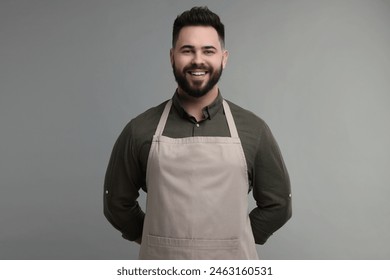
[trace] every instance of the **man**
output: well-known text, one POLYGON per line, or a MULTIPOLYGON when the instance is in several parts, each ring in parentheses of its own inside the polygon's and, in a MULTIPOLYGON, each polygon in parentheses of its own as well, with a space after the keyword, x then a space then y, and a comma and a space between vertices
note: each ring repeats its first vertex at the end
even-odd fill
POLYGON ((172 99, 150 109, 132 120, 124 129, 114 147, 105 178, 104 213, 112 225, 121 232, 123 237, 141 244, 139 259, 257 259, 256 244, 265 244, 269 236, 283 225, 291 216, 291 198, 289 177, 277 144, 265 122, 253 114, 222 98, 217 84, 229 56, 224 46, 224 27, 218 16, 205 7, 195 7, 176 17, 173 28, 172 48, 169 55, 178 87, 172 99), (147 204, 145 214, 137 202, 140 188, 147 192, 147 204), (248 214, 248 193, 251 189, 258 206, 248 214))

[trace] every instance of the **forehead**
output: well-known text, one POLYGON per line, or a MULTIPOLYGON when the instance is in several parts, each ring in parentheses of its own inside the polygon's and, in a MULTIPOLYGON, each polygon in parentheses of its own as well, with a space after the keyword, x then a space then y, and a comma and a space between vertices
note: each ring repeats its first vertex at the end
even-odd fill
POLYGON ((217 31, 213 27, 209 26, 186 26, 181 29, 176 44, 179 48, 184 45, 191 45, 196 47, 207 46, 213 46, 217 48, 220 47, 219 37, 217 31))

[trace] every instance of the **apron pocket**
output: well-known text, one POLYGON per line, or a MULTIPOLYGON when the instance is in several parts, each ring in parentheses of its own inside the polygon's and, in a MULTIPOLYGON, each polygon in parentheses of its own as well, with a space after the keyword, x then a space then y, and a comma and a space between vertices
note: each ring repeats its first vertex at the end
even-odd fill
POLYGON ((183 239, 162 237, 158 236, 148 235, 147 240, 148 254, 150 259, 237 259, 238 255, 238 247, 239 243, 238 238, 228 239, 214 239, 210 240, 200 239, 183 239))

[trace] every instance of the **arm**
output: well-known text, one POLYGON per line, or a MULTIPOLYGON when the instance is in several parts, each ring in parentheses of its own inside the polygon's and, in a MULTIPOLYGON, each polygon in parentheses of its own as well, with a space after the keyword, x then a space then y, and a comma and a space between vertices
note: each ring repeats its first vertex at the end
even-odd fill
POLYGON ((266 124, 261 132, 255 160, 253 174, 253 196, 256 201, 257 207, 250 212, 250 220, 256 244, 264 244, 271 235, 288 221, 292 215, 290 182, 288 173, 278 146, 268 126, 266 124))
POLYGON ((139 164, 135 146, 133 142, 131 128, 131 122, 123 131, 116 142, 113 149, 105 177, 104 186, 104 214, 107 219, 115 228, 121 232, 123 237, 131 241, 135 241, 139 243, 141 238, 144 218, 144 213, 141 209, 137 201, 139 195, 139 191, 142 180, 142 174, 139 164))

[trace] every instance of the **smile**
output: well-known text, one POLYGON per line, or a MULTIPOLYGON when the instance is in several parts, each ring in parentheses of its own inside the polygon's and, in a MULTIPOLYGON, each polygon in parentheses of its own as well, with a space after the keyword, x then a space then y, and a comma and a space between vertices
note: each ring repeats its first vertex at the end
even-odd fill
POLYGON ((189 74, 193 76, 204 76, 209 72, 205 71, 188 71, 189 74))

